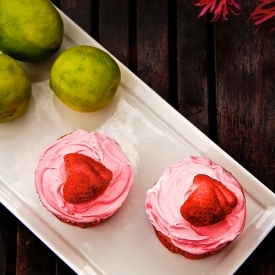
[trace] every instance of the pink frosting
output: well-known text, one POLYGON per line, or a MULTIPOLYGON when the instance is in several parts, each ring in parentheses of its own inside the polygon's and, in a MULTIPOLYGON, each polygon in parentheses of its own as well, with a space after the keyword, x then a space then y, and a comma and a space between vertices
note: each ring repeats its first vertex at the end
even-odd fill
POLYGON ((46 208, 55 215, 68 221, 77 222, 92 222, 100 219, 104 219, 109 217, 115 213, 125 200, 131 188, 134 176, 134 172, 131 164, 127 157, 123 152, 117 142, 104 134, 97 132, 88 132, 79 130, 56 141, 44 149, 40 157, 39 164, 35 171, 35 185, 41 201, 46 208), (104 193, 97 197, 92 201, 76 205, 65 202, 63 198, 63 188, 66 177, 64 161, 63 156, 69 153, 79 153, 91 157, 101 163, 113 173, 113 178, 104 193))
POLYGON ((245 198, 240 185, 236 179, 230 173, 220 166, 215 164, 205 157, 199 157, 191 156, 167 166, 157 183, 151 189, 147 191, 147 196, 145 204, 146 212, 153 226, 159 231, 170 238, 174 245, 183 250, 193 254, 201 254, 222 248, 235 239, 243 230, 246 218, 246 205, 245 198), (189 197, 194 176, 198 174, 205 174, 221 182, 237 196, 237 205, 227 217, 224 221, 218 223, 210 226, 200 227, 194 227, 180 215, 180 209, 185 200, 189 197))

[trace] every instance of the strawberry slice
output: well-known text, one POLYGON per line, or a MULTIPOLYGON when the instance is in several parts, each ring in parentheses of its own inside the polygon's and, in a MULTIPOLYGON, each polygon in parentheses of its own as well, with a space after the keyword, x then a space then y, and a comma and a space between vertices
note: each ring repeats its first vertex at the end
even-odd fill
POLYGON ((236 206, 237 202, 236 196, 225 186, 220 182, 206 175, 200 175, 195 176, 193 182, 191 194, 181 207, 180 211, 183 218, 187 220, 191 225, 198 227, 212 225, 221 221, 225 219, 226 215, 230 214, 233 208, 236 206))
POLYGON ((215 184, 218 189, 221 190, 221 191, 226 198, 226 200, 227 200, 229 204, 232 209, 237 205, 237 199, 235 195, 225 186, 220 182, 214 179, 212 179, 212 183, 215 184))
POLYGON ((82 154, 76 153, 71 153, 64 156, 65 167, 66 173, 66 182, 64 183, 63 192, 64 200, 69 203, 74 204, 78 204, 90 201, 95 198, 105 190, 109 184, 112 178, 112 172, 108 169, 101 163, 97 161, 92 158, 82 154))
POLYGON ((222 193, 226 199, 228 203, 232 209, 237 205, 237 199, 235 195, 224 185, 220 182, 208 176, 200 174, 198 174, 198 175, 194 177, 193 184, 193 185, 198 186, 202 181, 206 182, 211 180, 211 181, 222 193))

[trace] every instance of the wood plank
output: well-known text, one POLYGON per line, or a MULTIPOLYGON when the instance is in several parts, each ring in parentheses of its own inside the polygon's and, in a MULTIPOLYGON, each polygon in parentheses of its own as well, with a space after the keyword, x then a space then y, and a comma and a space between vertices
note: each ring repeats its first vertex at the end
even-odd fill
POLYGON ((54 274, 55 258, 53 252, 46 246, 27 228, 19 221, 17 240, 17 249, 16 270, 16 274, 25 275, 37 275, 35 274, 43 275, 54 274))
POLYGON ((76 273, 66 264, 60 259, 57 256, 56 267, 56 275, 75 275, 78 273, 76 273))
MULTIPOLYGON (((250 12, 255 6, 254 0, 240 2, 245 12, 236 17, 230 17, 227 21, 217 23, 215 35, 216 39, 217 81, 216 91, 218 120, 217 124, 218 134, 218 144, 235 159, 274 192, 275 191, 274 178, 275 173, 274 152, 274 144, 275 130, 274 126, 275 104, 275 81, 273 73, 275 66, 275 60, 273 56, 275 45, 274 36, 270 35, 266 31, 265 27, 261 28, 255 36, 253 24, 247 21, 250 12)), ((275 242, 275 229, 267 237, 235 274, 274 274, 275 242)))
POLYGON ((92 2, 94 1, 78 0, 60 0, 60 9, 78 25, 89 34, 91 34, 92 30, 91 12, 92 8, 92 2))
POLYGON ((104 47, 127 67, 129 66, 129 11, 128 0, 116 0, 118 1, 101 0, 99 3, 99 40, 100 44, 104 47))
POLYGON ((275 59, 270 55, 274 52, 275 43, 274 39, 266 34, 261 32, 255 35, 253 26, 246 23, 246 17, 241 15, 225 23, 217 25, 216 32, 217 76, 217 96, 219 135, 219 143, 225 149, 231 152, 232 156, 269 187, 275 191, 275 187, 274 183, 271 179, 275 177, 274 149, 274 136, 275 132, 273 124, 275 100, 274 93, 275 79, 271 73, 271 68, 275 67, 275 59), (263 171, 262 165, 268 169, 263 171))
POLYGON ((156 92, 162 97, 169 102, 171 102, 170 93, 169 60, 169 46, 168 23, 168 0, 159 1, 157 0, 148 1, 144 0, 136 0, 137 9, 137 75, 156 92))
POLYGON ((8 237, 8 212, 5 207, 1 204, 0 205, 0 214, 1 218, 0 229, 0 274, 5 274, 7 269, 7 257, 8 237))
POLYGON ((16 266, 16 250, 17 244, 16 240, 17 232, 17 220, 12 213, 10 213, 1 203, 0 206, 0 214, 1 218, 0 229, 0 274, 4 274, 9 275, 15 274, 16 266))
POLYGON ((177 28, 177 67, 178 89, 178 106, 179 112, 183 115, 203 132, 209 136, 211 132, 210 127, 211 127, 210 122, 215 126, 215 120, 209 121, 210 108, 215 108, 215 106, 210 105, 209 100, 210 97, 213 93, 212 80, 214 72, 213 69, 213 58, 211 46, 213 46, 212 42, 213 36, 211 32, 213 26, 205 21, 204 19, 197 19, 199 10, 188 1, 178 1, 177 28), (206 53, 210 50, 210 54, 206 53))

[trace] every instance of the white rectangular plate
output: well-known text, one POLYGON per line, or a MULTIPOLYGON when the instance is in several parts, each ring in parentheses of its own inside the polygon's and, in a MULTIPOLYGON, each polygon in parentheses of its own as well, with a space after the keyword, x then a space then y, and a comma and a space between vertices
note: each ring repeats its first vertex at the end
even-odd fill
POLYGON ((30 65, 22 63, 32 78, 33 84, 33 95, 27 111, 22 116, 11 122, 0 124, 0 199, 3 204, 74 270, 79 274, 94 274, 117 275, 125 274, 140 275, 218 274, 232 274, 247 258, 274 226, 275 222, 275 195, 231 158, 126 68, 117 60, 122 73, 122 82, 116 95, 110 106, 96 113, 78 113, 68 108, 58 100, 49 87, 49 70, 57 55, 65 49, 73 45, 87 44, 102 47, 61 12, 65 27, 65 37, 60 51, 44 63, 30 65), (205 156, 229 170, 240 182, 245 190, 248 214, 245 230, 238 238, 218 255, 201 260, 193 261, 172 253, 163 247, 157 239, 144 210, 144 203, 147 189, 151 188, 158 178, 166 165, 191 154, 205 156), (34 171, 38 163, 39 156, 44 147, 61 136, 79 129, 90 131, 100 130, 118 141, 134 166, 135 179, 129 195, 121 209, 109 220, 95 228, 81 229, 61 223, 41 205, 34 184, 34 171))

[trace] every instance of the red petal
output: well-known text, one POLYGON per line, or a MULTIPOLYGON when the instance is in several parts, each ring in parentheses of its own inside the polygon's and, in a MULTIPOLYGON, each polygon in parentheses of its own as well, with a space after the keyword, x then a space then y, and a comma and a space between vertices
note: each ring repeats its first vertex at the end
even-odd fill
POLYGON ((217 21, 220 17, 221 15, 223 20, 226 20, 228 14, 238 15, 241 11, 242 9, 240 5, 234 0, 194 0, 193 3, 195 6, 204 7, 198 16, 198 18, 207 13, 208 12, 213 13, 213 17, 211 21, 213 22, 217 21))
MULTIPOLYGON (((258 3, 258 5, 255 10, 251 13, 250 19, 255 20, 254 26, 255 25, 260 27, 261 24, 271 18, 275 15, 275 0, 260 0, 256 3, 258 3)), ((274 28, 270 31, 272 32, 275 28, 274 28)))

